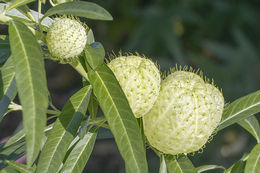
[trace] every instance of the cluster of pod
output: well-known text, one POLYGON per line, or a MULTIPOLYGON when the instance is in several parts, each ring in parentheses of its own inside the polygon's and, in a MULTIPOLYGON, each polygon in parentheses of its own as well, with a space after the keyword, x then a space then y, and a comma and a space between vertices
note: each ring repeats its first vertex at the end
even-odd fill
MULTIPOLYGON (((144 133, 150 145, 162 153, 175 155, 178 154, 195 152, 201 148, 208 140, 220 122, 224 106, 224 99, 221 91, 208 81, 203 79, 203 76, 191 70, 183 68, 177 68, 165 77, 162 76, 158 67, 153 61, 144 57, 137 55, 129 55, 127 56, 122 56, 112 59, 108 64, 109 68, 113 71, 128 100, 130 106, 136 118, 142 118, 143 121, 144 133)), ((83 50, 87 41, 86 28, 78 21, 68 18, 59 18, 54 20, 53 24, 47 35, 46 41, 51 54, 55 57, 62 58, 71 58, 79 55, 83 50)))

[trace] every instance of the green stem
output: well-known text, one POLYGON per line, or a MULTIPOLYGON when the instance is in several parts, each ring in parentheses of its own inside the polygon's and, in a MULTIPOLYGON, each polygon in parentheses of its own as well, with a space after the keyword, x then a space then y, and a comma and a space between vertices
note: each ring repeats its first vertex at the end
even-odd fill
POLYGON ((41 0, 38 0, 38 20, 40 26, 41 13, 41 0))
POLYGON ((53 115, 55 116, 51 116, 47 118, 47 121, 52 120, 50 119, 56 118, 59 116, 57 115, 53 115))
MULTIPOLYGON (((7 107, 11 110, 9 111, 17 111, 22 110, 22 106, 17 104, 13 102, 7 107)), ((59 115, 61 112, 58 110, 49 110, 48 108, 47 113, 48 114, 55 115, 59 115)))
POLYGON ((55 5, 52 0, 49 0, 49 1, 52 6, 56 6, 55 5))

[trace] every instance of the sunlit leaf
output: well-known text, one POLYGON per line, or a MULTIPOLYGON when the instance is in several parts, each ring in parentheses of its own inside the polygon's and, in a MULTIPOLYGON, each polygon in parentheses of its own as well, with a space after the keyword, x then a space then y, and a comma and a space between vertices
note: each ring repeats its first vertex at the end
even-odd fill
POLYGON ((112 72, 105 63, 96 68, 94 72, 90 67, 88 72, 89 80, 93 87, 93 90, 96 96, 101 108, 104 113, 114 137, 120 152, 127 165, 128 163, 131 172, 138 173, 147 173, 148 171, 146 158, 145 151, 142 139, 137 121, 135 118, 124 93, 115 77, 112 72))
POLYGON ((69 148, 70 144, 76 135, 78 129, 87 109, 88 104, 91 92, 91 86, 86 86, 80 90, 70 98, 65 105, 61 113, 55 123, 49 135, 40 155, 39 162, 36 173, 57 173, 66 153, 67 149, 69 148))
POLYGON ((84 51, 85 55, 86 58, 88 62, 92 69, 95 69, 104 62, 105 52, 103 47, 100 43, 96 42, 95 42, 90 45, 87 44, 84 51))
POLYGON ((246 163, 245 169, 245 173, 259 173, 260 169, 260 144, 257 144, 252 150, 249 155, 248 159, 246 163))
POLYGON ((24 155, 25 153, 25 141, 26 140, 22 139, 17 142, 13 144, 8 146, 8 147, 1 146, 0 149, 0 171, 3 167, 4 169, 7 165, 7 163, 3 160, 12 160, 14 161, 18 159, 24 155))
POLYGON ((48 93, 45 70, 44 65, 43 58, 40 46, 36 39, 27 26, 20 22, 16 21, 11 21, 9 27, 9 35, 10 43, 12 54, 12 59, 15 63, 16 82, 19 98, 21 102, 23 115, 23 123, 26 135, 27 164, 31 165, 37 157, 41 147, 41 143, 44 136, 44 130, 46 123, 46 110, 48 106, 48 93))
POLYGON ((257 143, 260 143, 260 128, 259 123, 257 119, 254 115, 251 116, 245 119, 238 122, 238 124, 248 131, 248 132, 254 136, 257 141, 257 143))
POLYGON ((192 163, 187 156, 181 156, 177 158, 174 157, 176 156, 172 156, 168 155, 164 157, 166 158, 165 159, 167 167, 169 173, 197 173, 196 169, 195 168, 192 163))
POLYGON ((7 167, 5 167, 5 168, 1 170, 1 169, 0 167, 1 173, 17 173, 17 171, 16 170, 9 166, 7 167))
POLYGON ((236 100, 229 105, 225 108, 223 114, 222 119, 218 128, 218 130, 220 130, 224 128, 250 116, 259 112, 260 112, 260 90, 240 98, 236 100))
POLYGON ((88 160, 93 149, 97 134, 95 133, 91 133, 89 132, 80 140, 78 142, 71 152, 66 161, 61 171, 61 172, 66 173, 82 173, 83 170, 88 160))
POLYGON ((15 67, 12 61, 12 58, 9 58, 2 68, 0 70, 0 123, 8 109, 8 106, 10 103, 15 97, 17 93, 16 87, 15 76, 15 67))
POLYGON ((9 164, 8 165, 21 173, 32 173, 36 170, 34 169, 36 168, 30 167, 21 163, 19 163, 12 161, 7 160, 5 161, 9 164))
POLYGON ((248 154, 247 152, 246 154, 244 154, 242 158, 238 161, 235 163, 229 168, 225 171, 223 172, 226 173, 244 173, 244 172, 246 161, 247 160, 249 155, 248 154))
POLYGON ((204 166, 200 166, 196 168, 197 172, 198 173, 204 172, 209 170, 220 169, 225 170, 225 167, 217 165, 202 165, 204 166))
POLYGON ((111 15, 103 8, 96 4, 91 2, 76 1, 72 2, 62 3, 58 5, 51 8, 45 13, 44 18, 55 14, 64 14, 76 16, 83 17, 91 19, 100 20, 111 20, 113 19, 111 15))
POLYGON ((7 11, 12 9, 17 8, 21 6, 32 2, 36 0, 15 0, 14 2, 10 4, 10 5, 7 9, 7 11))

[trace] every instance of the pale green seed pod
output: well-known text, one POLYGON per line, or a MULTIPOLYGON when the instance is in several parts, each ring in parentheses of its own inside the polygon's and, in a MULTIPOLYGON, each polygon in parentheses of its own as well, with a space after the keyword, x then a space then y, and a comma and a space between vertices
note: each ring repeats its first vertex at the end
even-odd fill
POLYGON ((162 82, 159 95, 152 109, 143 117, 144 127, 144 132, 151 146, 152 146, 163 153, 175 155, 177 154, 194 152, 202 148, 214 131, 214 130, 218 125, 221 119, 224 106, 224 99, 222 93, 213 85, 206 82, 198 75, 192 72, 182 71, 176 71, 165 78, 162 82))
POLYGON ((52 25, 47 33, 46 40, 48 48, 50 52, 53 57, 61 59, 72 58, 77 56, 81 54, 83 51, 87 42, 87 37, 86 28, 79 22, 73 19, 67 18, 55 18, 52 24, 52 25))
POLYGON ((151 60, 137 56, 122 56, 112 60, 108 65, 115 75, 127 98, 131 108, 136 118, 138 118, 146 114, 150 110, 157 98, 159 93, 161 80, 160 73, 159 69, 157 67, 151 60))

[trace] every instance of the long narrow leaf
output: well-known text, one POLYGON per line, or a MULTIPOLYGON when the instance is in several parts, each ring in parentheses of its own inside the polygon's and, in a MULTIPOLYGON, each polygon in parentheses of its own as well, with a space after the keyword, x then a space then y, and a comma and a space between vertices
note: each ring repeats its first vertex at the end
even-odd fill
POLYGON ((224 173, 244 173, 245 165, 246 165, 246 161, 248 158, 249 154, 247 153, 245 154, 244 154, 242 158, 231 166, 231 167, 224 171, 224 173))
POLYGON ((1 173, 17 173, 17 171, 11 167, 9 166, 1 170, 1 173))
POLYGON ((260 169, 260 144, 257 144, 250 153, 248 159, 246 163, 245 172, 246 173, 259 173, 260 169))
POLYGON ((91 92, 91 86, 86 86, 80 90, 70 98, 65 105, 61 113, 55 123, 53 127, 43 148, 39 160, 39 162, 36 173, 57 173, 60 166, 65 156, 67 150, 75 136, 78 129, 85 113, 88 105, 89 99, 91 92))
POLYGON ((257 141, 257 143, 260 143, 260 128, 259 123, 257 119, 254 115, 251 116, 243 120, 238 122, 238 124, 248 131, 248 132, 254 136, 257 141))
POLYGON ((7 163, 3 161, 6 160, 12 160, 14 161, 18 159, 24 155, 25 153, 25 140, 23 139, 7 147, 1 147, 0 150, 0 170, 6 167, 7 165, 7 163))
POLYGON ((43 58, 40 46, 34 36, 28 28, 23 23, 16 21, 11 21, 9 27, 9 33, 10 43, 12 54, 12 59, 15 65, 16 77, 16 81, 18 92, 19 98, 21 102, 23 109, 23 123, 26 135, 27 164, 31 165, 37 157, 41 147, 42 140, 44 136, 44 130, 46 123, 46 110, 48 106, 48 94, 46 78, 43 58))
POLYGON ((67 159, 61 171, 63 173, 82 173, 83 170, 88 160, 93 149, 97 134, 95 133, 90 133, 90 132, 86 134, 83 139, 80 140, 73 149, 67 159))
POLYGON ((225 170, 225 167, 217 165, 204 165, 196 168, 197 172, 198 173, 204 172, 209 170, 220 169, 225 170))
POLYGON ((195 168, 192 163, 187 156, 181 156, 178 158, 177 159, 173 156, 171 156, 167 155, 165 158, 166 163, 167 167, 169 173, 197 173, 196 169, 195 168))
POLYGON ((7 160, 6 163, 7 161, 8 165, 21 173, 33 173, 35 170, 35 168, 31 167, 29 167, 26 165, 12 161, 7 160))
MULTIPOLYGON (((21 129, 20 131, 15 134, 9 139, 8 140, 6 143, 4 143, 3 147, 5 148, 10 146, 16 143, 21 140, 24 140, 25 136, 25 134, 24 129, 21 129)), ((44 131, 46 133, 48 133, 52 128, 52 124, 48 126, 47 126, 44 131)), ((1 147, 0 150, 1 152, 1 147)))
POLYGON ((123 158, 128 165, 132 172, 137 173, 147 173, 148 171, 147 163, 146 158, 145 151, 142 139, 137 121, 134 116, 124 93, 114 75, 112 71, 108 68, 106 64, 99 65, 94 72, 90 67, 88 73, 89 80, 93 87, 93 90, 109 124, 111 130, 115 138, 116 143, 123 158))
POLYGON ((44 18, 55 14, 64 14, 71 15, 88 18, 90 19, 101 20, 111 20, 113 19, 111 15, 103 8, 96 4, 91 2, 75 1, 73 2, 69 2, 60 4, 51 8, 45 13, 44 18))
POLYGON ((0 94, 0 123, 3 118, 5 114, 8 109, 8 106, 10 103, 15 97, 17 93, 15 79, 15 68, 12 62, 12 60, 13 59, 9 58, 1 69, 0 72, 0 94))
POLYGON ((260 90, 240 98, 231 103, 229 106, 224 109, 222 120, 218 128, 218 130, 220 130, 224 128, 250 116, 259 112, 260 112, 260 90))
POLYGON ((7 11, 12 9, 17 8, 21 6, 32 2, 36 0, 17 0, 15 1, 11 4, 10 5, 7 9, 7 11))

